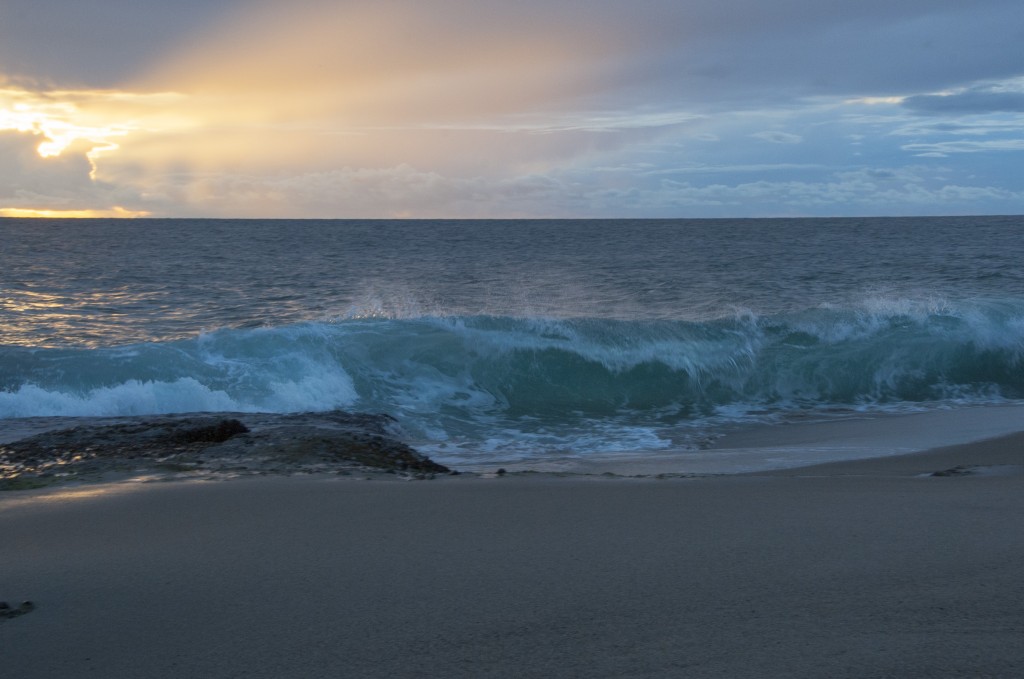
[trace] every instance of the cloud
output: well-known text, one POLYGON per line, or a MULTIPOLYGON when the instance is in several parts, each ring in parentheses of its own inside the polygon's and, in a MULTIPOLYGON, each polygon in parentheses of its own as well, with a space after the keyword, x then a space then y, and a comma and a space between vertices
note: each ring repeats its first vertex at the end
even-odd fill
POLYGON ((906 97, 903 101, 904 107, 916 113, 928 115, 967 114, 999 112, 1024 112, 1024 79, 1015 79, 1004 83, 990 83, 978 84, 952 92, 937 94, 923 94, 906 97))
POLYGON ((53 159, 41 158, 36 149, 46 139, 40 134, 7 130, 0 132, 0 199, 9 199, 18 195, 39 194, 49 191, 68 192, 76 193, 88 188, 91 183, 89 176, 92 166, 81 148, 53 159))
POLYGON ((37 205, 119 206, 164 215, 271 216, 646 216, 875 212, 947 206, 960 211, 972 195, 978 210, 1021 209, 1022 179, 1000 169, 997 151, 1019 150, 1024 52, 1019 47, 1019 0, 920 0, 825 3, 808 0, 649 0, 638 5, 615 0, 435 0, 302 0, 297 3, 232 0, 111 0, 102 14, 75 0, 6 0, 0 11, 0 67, 17 76, 17 102, 35 113, 34 122, 8 124, 10 149, 0 161, 1 201, 30 200, 37 205), (32 154, 40 143, 53 143, 51 159, 32 154))
POLYGON ((141 214, 145 210, 127 210, 121 206, 139 203, 139 197, 131 187, 113 185, 92 179, 92 163, 88 156, 91 147, 87 143, 77 142, 58 156, 47 158, 40 156, 36 148, 46 140, 41 135, 8 130, 0 132, 0 214, 13 215, 20 211, 28 214, 43 211, 73 211, 80 214, 87 212, 106 212, 122 214, 141 214))
POLYGON ((241 4, 238 0, 103 0, 99 3, 76 0, 4 0, 0 5, 0 70, 23 86, 55 89, 70 86, 88 88, 114 88, 122 86, 139 72, 140 67, 146 68, 180 47, 187 37, 241 4))
POLYGON ((779 131, 762 131, 751 135, 752 137, 775 144, 797 144, 803 142, 803 137, 796 134, 779 131))
POLYGON ((973 91, 946 95, 916 95, 908 97, 904 100, 904 106, 917 113, 931 114, 996 112, 1003 111, 1024 112, 1024 93, 1012 92, 973 91))
POLYGON ((725 208, 722 216, 737 214, 737 208, 749 210, 752 204, 758 208, 751 216, 780 214, 940 214, 967 209, 974 202, 984 200, 996 205, 1002 203, 1012 208, 1024 199, 1024 191, 1015 191, 994 187, 946 184, 931 187, 919 178, 901 173, 882 178, 869 169, 855 172, 837 174, 831 180, 815 182, 785 181, 758 181, 733 184, 714 184, 701 186, 686 182, 666 182, 659 196, 663 204, 696 207, 719 206, 725 208))
MULTIPOLYGON (((769 3, 735 0, 713 3, 676 2, 671 8, 662 3, 644 14, 658 22, 641 30, 629 72, 634 84, 622 83, 623 90, 652 101, 670 99, 700 110, 719 110, 792 102, 795 98, 817 96, 893 96, 940 90, 988 78, 1024 74, 1024 55, 1019 48, 1019 5, 1009 0, 987 0, 967 6, 950 0, 891 2, 826 3, 797 0, 769 3)), ((624 18, 626 31, 639 25, 636 19, 624 18)))
POLYGON ((699 176, 684 181, 652 174, 636 182, 637 167, 603 168, 601 172, 580 169, 499 179, 452 177, 406 165, 372 170, 353 168, 276 178, 247 175, 222 175, 200 179, 175 178, 161 191, 168 200, 195 205, 200 195, 217 196, 217 216, 357 218, 364 217, 412 218, 417 217, 588 217, 741 216, 917 214, 970 213, 972 205, 983 200, 994 211, 1016 211, 1024 202, 1024 191, 991 186, 961 184, 944 178, 932 168, 867 168, 831 173, 817 180, 756 180, 702 182, 699 176))
POLYGON ((489 217, 494 215, 532 217, 571 213, 581 206, 572 199, 573 187, 566 180, 544 175, 525 175, 504 179, 467 178, 446 176, 434 171, 424 171, 405 164, 387 168, 350 168, 280 177, 237 174, 226 174, 204 177, 177 176, 165 178, 165 183, 153 189, 163 200, 176 205, 209 205, 207 198, 217 196, 216 208, 211 212, 207 206, 202 214, 220 216, 346 218, 489 217))
POLYGON ((100 179, 98 164, 103 157, 118 150, 119 144, 142 127, 144 119, 150 124, 167 118, 163 108, 176 98, 166 94, 140 94, 117 91, 59 90, 33 90, 0 83, 0 207, 6 215, 58 210, 76 214, 137 214, 143 210, 125 209, 125 203, 140 203, 140 197, 132 182, 115 184, 100 179))
POLYGON ((500 92, 542 86, 553 108, 572 102, 579 108, 620 110, 637 101, 672 109, 711 111, 790 100, 802 96, 875 96, 938 91, 989 78, 1024 74, 1017 0, 980 0, 967 4, 953 0, 862 0, 853 4, 812 0, 647 0, 639 6, 617 0, 437 0, 427 3, 404 0, 305 0, 289 3, 230 0, 105 0, 102 12, 79 0, 6 0, 0 10, 0 63, 6 72, 49 82, 137 88, 161 82, 160 89, 178 89, 183 76, 232 91, 253 91, 261 82, 276 90, 292 81, 292 92, 308 91, 309 82, 332 80, 355 98, 393 87, 396 73, 408 73, 396 97, 463 91, 467 108, 506 103, 500 92), (517 48, 524 71, 494 65, 517 48), (483 88, 478 98, 463 86, 471 81, 483 88))
POLYGON ((901 146, 902 150, 918 153, 939 154, 944 155, 964 153, 1002 152, 1011 151, 1024 151, 1024 139, 1002 139, 1000 140, 988 140, 984 141, 972 140, 947 141, 931 143, 914 143, 901 146))
POLYGON ((1024 131, 1024 116, 1011 116, 1000 119, 990 116, 983 116, 973 115, 966 119, 953 120, 927 119, 923 121, 919 120, 895 128, 889 134, 895 136, 907 136, 916 137, 938 135, 945 136, 956 135, 972 137, 995 135, 1013 135, 1020 136, 1024 131))
POLYGON ((682 174, 692 175, 733 174, 768 174, 791 170, 824 170, 828 166, 812 163, 759 163, 761 164, 731 165, 698 164, 689 166, 682 166, 660 167, 654 166, 642 169, 640 173, 646 176, 660 176, 682 174))

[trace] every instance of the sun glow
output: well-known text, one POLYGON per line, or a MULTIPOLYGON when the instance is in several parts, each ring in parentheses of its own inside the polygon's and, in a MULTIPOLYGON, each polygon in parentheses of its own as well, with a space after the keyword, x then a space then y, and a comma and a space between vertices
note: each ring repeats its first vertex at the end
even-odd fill
POLYGON ((149 216, 150 212, 130 210, 118 206, 108 209, 71 209, 67 210, 53 209, 7 208, 0 208, 0 217, 17 218, 128 218, 149 216))
POLYGON ((24 170, 25 185, 14 184, 7 187, 10 192, 6 201, 0 201, 0 217, 88 218, 101 217, 136 217, 150 215, 148 211, 123 207, 130 192, 118 194, 101 171, 108 159, 117 156, 128 139, 182 125, 173 116, 173 105, 183 97, 174 93, 138 93, 108 90, 59 90, 29 89, 5 83, 0 75, 0 135, 14 135, 17 141, 8 138, 9 148, 24 149, 20 165, 24 170), (44 199, 34 187, 32 177, 45 174, 67 182, 68 189, 44 199), (79 179, 67 180, 75 172, 79 179))
POLYGON ((432 7, 399 1, 402 12, 363 0, 338 4, 323 0, 301 11, 265 0, 201 29, 177 51, 148 64, 114 90, 31 88, 0 78, 0 141, 18 153, 9 160, 18 181, 0 189, 0 216, 106 216, 119 208, 163 214, 201 213, 212 216, 254 216, 400 213, 395 204, 416 200, 439 206, 463 190, 478 195, 470 185, 543 172, 580 152, 570 136, 679 123, 678 119, 625 122, 609 116, 579 118, 576 104, 596 92, 598 76, 617 48, 615 32, 595 24, 576 31, 575 17, 563 14, 554 24, 497 2, 502 32, 465 30, 468 25, 492 26, 491 2, 465 7, 462 0, 437 0, 462 12, 464 21, 455 26, 432 7))
POLYGON ((77 104, 68 99, 81 99, 85 95, 104 97, 111 93, 57 92, 38 93, 9 88, 0 90, 0 131, 7 130, 40 135, 45 139, 36 148, 42 158, 57 157, 76 142, 83 141, 89 144, 88 156, 92 161, 101 154, 118 148, 118 144, 111 140, 129 134, 135 126, 129 122, 98 124, 97 118, 104 117, 93 112, 82 111, 77 104))

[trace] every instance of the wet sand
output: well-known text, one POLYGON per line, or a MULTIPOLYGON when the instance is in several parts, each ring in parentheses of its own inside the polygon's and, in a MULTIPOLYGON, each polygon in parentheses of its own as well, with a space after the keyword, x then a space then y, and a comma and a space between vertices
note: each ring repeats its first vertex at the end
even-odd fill
POLYGON ((711 677, 1017 677, 1024 675, 1024 537, 1024 433, 911 455, 750 474, 661 480, 512 474, 497 478, 451 477, 430 481, 282 478, 65 487, 0 494, 0 600, 35 602, 32 612, 0 621, 0 667, 8 677, 711 677))

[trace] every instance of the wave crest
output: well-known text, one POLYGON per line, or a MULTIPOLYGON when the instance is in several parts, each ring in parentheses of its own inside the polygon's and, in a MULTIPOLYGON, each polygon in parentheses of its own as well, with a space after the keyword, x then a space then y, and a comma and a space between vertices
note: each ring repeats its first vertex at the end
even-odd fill
POLYGON ((522 318, 495 316, 358 317, 277 328, 221 330, 188 340, 102 349, 0 349, 0 418, 51 415, 122 415, 217 410, 291 412, 351 408, 396 414, 414 439, 491 447, 496 431, 525 442, 566 441, 570 429, 589 441, 586 445, 616 449, 616 430, 626 440, 656 447, 658 428, 754 411, 826 408, 898 407, 954 400, 961 403, 1024 398, 1024 302, 1002 300, 961 306, 878 300, 849 308, 818 308, 787 315, 759 316, 748 311, 705 322, 522 318), (595 422, 602 422, 600 441, 594 440, 595 422))

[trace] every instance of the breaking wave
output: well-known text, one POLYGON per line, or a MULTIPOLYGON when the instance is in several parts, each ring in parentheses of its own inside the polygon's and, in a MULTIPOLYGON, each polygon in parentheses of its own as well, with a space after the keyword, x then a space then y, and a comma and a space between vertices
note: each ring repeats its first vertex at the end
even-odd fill
POLYGON ((725 418, 748 418, 807 409, 925 407, 946 402, 975 403, 1024 398, 1024 301, 996 300, 959 305, 876 299, 852 308, 823 307, 768 317, 742 312, 707 322, 524 318, 499 316, 441 316, 361 318, 269 328, 219 330, 186 340, 92 349, 0 347, 0 417, 129 415, 206 411, 294 412, 349 408, 397 415, 414 443, 451 451, 551 450, 600 451, 651 449, 679 444, 679 432, 699 422, 725 418))

